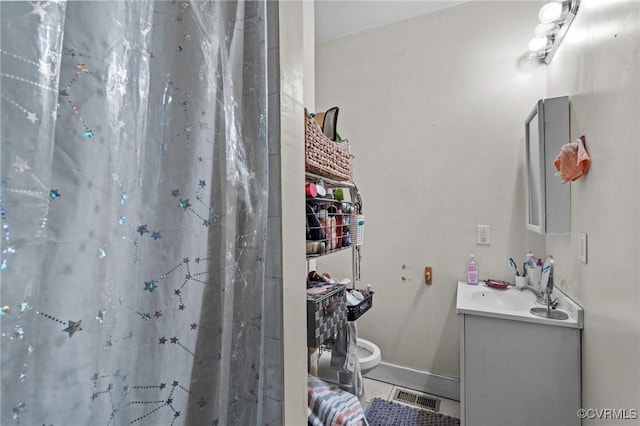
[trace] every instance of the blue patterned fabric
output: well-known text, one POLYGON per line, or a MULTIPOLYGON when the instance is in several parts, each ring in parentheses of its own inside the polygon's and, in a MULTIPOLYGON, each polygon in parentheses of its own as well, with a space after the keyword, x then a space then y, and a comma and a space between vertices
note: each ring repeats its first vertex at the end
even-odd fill
POLYGON ((312 426, 368 426, 363 409, 357 397, 350 393, 342 390, 337 386, 329 384, 316 377, 309 375, 309 392, 308 399, 309 413, 308 424, 312 426))

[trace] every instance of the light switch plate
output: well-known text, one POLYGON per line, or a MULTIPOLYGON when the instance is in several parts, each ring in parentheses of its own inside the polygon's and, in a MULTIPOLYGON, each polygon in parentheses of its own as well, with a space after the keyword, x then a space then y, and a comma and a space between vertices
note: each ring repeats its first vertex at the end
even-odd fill
POLYGON ((587 264, 587 234, 584 232, 580 232, 578 235, 578 260, 586 264, 587 264))

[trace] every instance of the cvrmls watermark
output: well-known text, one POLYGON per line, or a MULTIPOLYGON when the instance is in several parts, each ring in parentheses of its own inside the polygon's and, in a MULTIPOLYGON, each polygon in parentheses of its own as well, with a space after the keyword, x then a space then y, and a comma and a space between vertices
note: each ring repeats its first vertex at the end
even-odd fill
POLYGON ((582 408, 577 411, 577 416, 582 419, 592 419, 623 420, 639 419, 638 409, 633 408, 631 409, 622 409, 600 408, 582 408))

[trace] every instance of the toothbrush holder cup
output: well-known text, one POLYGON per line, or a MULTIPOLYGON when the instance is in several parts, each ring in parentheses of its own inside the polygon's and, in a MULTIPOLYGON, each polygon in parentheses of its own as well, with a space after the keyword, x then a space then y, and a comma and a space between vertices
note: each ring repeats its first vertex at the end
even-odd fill
POLYGON ((514 277, 515 281, 515 287, 519 289, 524 287, 528 285, 529 284, 529 280, 527 276, 521 276, 517 275, 514 277))

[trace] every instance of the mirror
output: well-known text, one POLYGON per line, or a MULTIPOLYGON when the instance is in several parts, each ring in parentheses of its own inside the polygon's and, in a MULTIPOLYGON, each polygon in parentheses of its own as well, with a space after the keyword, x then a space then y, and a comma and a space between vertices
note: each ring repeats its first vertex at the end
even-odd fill
POLYGON ((562 184, 561 179, 556 174, 554 160, 562 146, 570 142, 569 127, 569 97, 562 97, 539 100, 525 121, 525 139, 526 147, 525 151, 526 191, 526 223, 528 229, 540 234, 565 234, 570 232, 570 186, 562 184))
POLYGON ((544 223, 542 219, 544 215, 544 180, 544 171, 542 170, 544 154, 544 116, 543 101, 539 100, 534 108, 525 121, 526 149, 526 159, 527 189, 526 193, 527 197, 527 228, 539 233, 544 233, 544 223))

